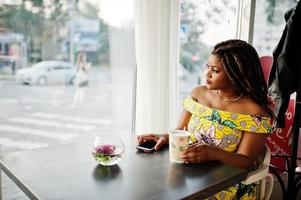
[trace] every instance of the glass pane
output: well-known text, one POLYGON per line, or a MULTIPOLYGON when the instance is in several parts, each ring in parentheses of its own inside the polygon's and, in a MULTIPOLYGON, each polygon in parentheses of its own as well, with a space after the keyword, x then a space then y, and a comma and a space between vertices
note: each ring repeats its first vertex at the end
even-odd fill
POLYGON ((135 66, 134 43, 134 0, 46 0, 42 1, 32 0, 25 1, 0 1, 0 85, 1 89, 0 98, 0 130, 1 134, 0 144, 4 153, 47 146, 95 133, 108 134, 118 133, 131 134, 132 106, 133 70, 135 66))
POLYGON ((236 28, 236 11, 237 1, 229 0, 218 1, 202 0, 197 1, 193 0, 181 0, 181 16, 180 39, 180 55, 179 74, 178 74, 180 82, 180 98, 181 100, 187 96, 193 88, 202 83, 204 79, 202 76, 202 67, 208 57, 213 46, 219 42, 228 39, 235 38, 236 28))
POLYGON ((294 0, 257 0, 256 3, 254 30, 253 46, 254 45, 258 52, 259 56, 272 55, 274 49, 278 43, 285 27, 286 21, 285 23, 284 16, 285 12, 294 6, 296 1, 294 0))

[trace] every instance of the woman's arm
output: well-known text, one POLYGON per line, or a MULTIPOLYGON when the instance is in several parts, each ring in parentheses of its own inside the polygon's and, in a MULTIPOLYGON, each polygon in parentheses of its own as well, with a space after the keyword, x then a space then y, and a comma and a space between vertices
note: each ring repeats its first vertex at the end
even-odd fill
POLYGON ((191 113, 185 110, 183 110, 179 119, 177 125, 175 129, 178 130, 185 130, 183 129, 187 130, 188 124, 190 119, 192 115, 191 113))
POLYGON ((253 169, 255 161, 262 152, 266 141, 267 135, 263 134, 259 134, 247 132, 245 132, 240 142, 239 147, 236 153, 231 153, 224 150, 220 148, 205 144, 197 143, 190 146, 186 151, 183 158, 188 162, 194 163, 208 161, 213 160, 217 160, 227 164, 233 165, 241 168, 248 169, 253 169))

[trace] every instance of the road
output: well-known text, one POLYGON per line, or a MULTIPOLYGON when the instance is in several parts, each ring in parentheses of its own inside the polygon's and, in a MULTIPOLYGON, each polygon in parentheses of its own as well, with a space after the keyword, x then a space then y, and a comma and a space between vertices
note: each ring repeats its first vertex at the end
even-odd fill
POLYGON ((75 87, 71 85, 55 85, 49 86, 27 85, 19 84, 12 80, 1 81, 0 84, 1 91, 0 96, 0 134, 1 132, 0 142, 3 153, 27 149, 43 147, 70 139, 78 136, 101 131, 110 133, 122 130, 131 131, 132 84, 132 79, 130 70, 126 70, 122 71, 123 78, 120 78, 118 74, 112 76, 112 72, 108 69, 90 71, 90 83, 88 87, 83 89, 84 97, 83 101, 73 106, 73 102, 76 91, 75 87), (112 128, 113 122, 121 122, 114 126, 114 131, 112 128), (121 113, 123 117, 122 123, 119 117, 121 113), (123 79, 124 83, 119 82, 123 79))

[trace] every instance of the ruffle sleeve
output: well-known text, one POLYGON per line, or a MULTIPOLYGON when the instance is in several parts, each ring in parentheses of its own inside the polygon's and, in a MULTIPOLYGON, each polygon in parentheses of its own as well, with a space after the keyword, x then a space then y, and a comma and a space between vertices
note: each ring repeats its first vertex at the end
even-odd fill
POLYGON ((193 114, 194 118, 204 119, 215 123, 220 126, 225 126, 237 131, 237 130, 263 134, 268 134, 272 132, 271 118, 265 116, 240 114, 231 112, 224 111, 208 107, 197 102, 191 97, 189 96, 184 99, 183 104, 184 109, 193 114))

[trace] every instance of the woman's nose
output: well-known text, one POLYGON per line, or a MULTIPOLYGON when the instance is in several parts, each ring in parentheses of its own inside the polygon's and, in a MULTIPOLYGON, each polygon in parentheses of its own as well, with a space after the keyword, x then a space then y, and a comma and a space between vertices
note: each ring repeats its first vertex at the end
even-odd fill
POLYGON ((210 69, 206 69, 205 73, 206 77, 210 78, 212 76, 211 71, 210 69))

